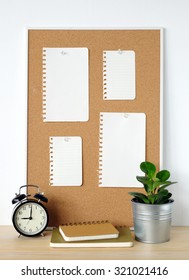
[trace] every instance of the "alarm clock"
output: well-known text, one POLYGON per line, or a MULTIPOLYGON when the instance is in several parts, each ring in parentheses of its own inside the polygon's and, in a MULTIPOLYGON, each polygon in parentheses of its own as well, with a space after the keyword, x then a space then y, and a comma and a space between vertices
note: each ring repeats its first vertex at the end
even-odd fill
POLYGON ((13 204, 17 203, 14 209, 13 210, 12 219, 13 225, 16 230, 19 234, 24 236, 31 237, 39 235, 45 230, 48 224, 49 218, 49 216, 47 210, 43 204, 40 202, 44 202, 47 203, 48 199, 43 195, 45 194, 39 192, 39 187, 35 185, 24 185, 19 188, 19 194, 18 194, 13 198, 12 203, 13 204), (27 189, 31 187, 36 188, 38 192, 34 194, 32 199, 30 194, 21 193, 23 188, 27 189))

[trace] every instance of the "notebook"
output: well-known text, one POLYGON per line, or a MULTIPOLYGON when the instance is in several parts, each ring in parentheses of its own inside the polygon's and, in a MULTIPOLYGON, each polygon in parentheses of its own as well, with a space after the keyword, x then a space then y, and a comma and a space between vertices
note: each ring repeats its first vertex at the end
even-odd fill
POLYGON ((146 146, 146 117, 144 113, 128 113, 106 112, 100 114, 99 159, 99 187, 141 187, 141 185, 136 179, 136 175, 142 175, 140 168, 140 163, 145 160, 146 146))
POLYGON ((74 248, 83 247, 132 247, 134 244, 133 238, 131 234, 130 229, 127 227, 117 227, 117 228, 119 232, 119 238, 107 239, 94 240, 82 241, 68 242, 64 240, 64 239, 61 235, 58 228, 53 229, 50 242, 50 247, 60 247, 71 248, 76 247, 74 248))
POLYGON ((110 51, 107 50, 103 52, 103 98, 109 100, 127 100, 131 99, 131 100, 135 99, 136 95, 135 83, 135 52, 131 50, 122 50, 114 51, 116 50, 110 51))
POLYGON ((43 48, 43 122, 71 122, 88 121, 89 117, 89 111, 88 74, 88 48, 43 48))
POLYGON ((60 233, 66 242, 67 241, 74 241, 89 240, 104 239, 117 238, 119 234, 118 230, 110 223, 108 222, 101 222, 99 223, 92 223, 80 224, 74 225, 76 224, 70 225, 60 225, 59 228, 60 233))
POLYGON ((49 181, 51 186, 82 186, 82 141, 81 137, 77 136, 51 136, 49 139, 50 145, 49 143, 50 167, 50 177, 49 181))

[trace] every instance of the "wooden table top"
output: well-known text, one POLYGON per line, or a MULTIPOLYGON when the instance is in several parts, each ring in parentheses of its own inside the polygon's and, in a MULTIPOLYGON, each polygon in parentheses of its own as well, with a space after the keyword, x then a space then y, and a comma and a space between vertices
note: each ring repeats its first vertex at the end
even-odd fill
POLYGON ((0 226, 0 260, 50 260, 159 260, 189 260, 189 227, 172 227, 171 232, 171 239, 167 242, 159 244, 148 244, 134 241, 134 247, 124 248, 54 248, 50 247, 51 231, 45 231, 44 236, 29 238, 22 236, 18 238, 18 234, 12 226, 0 226))

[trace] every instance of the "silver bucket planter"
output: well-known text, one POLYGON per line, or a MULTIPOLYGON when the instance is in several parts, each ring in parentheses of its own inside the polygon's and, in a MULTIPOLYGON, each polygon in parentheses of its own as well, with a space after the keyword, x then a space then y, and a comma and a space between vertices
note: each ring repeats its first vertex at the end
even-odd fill
POLYGON ((132 199, 132 203, 133 215, 134 225, 135 239, 142 242, 149 243, 161 243, 169 241, 170 239, 171 222, 172 216, 172 208, 174 200, 169 199, 169 203, 156 205, 150 204, 145 204, 136 202, 135 199, 132 199))

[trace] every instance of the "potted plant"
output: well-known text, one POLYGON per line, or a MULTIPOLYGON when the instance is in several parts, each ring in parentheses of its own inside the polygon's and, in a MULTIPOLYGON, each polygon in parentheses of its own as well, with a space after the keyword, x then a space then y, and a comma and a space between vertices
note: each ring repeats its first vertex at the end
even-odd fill
POLYGON ((135 196, 132 200, 132 204, 134 225, 135 236, 136 240, 143 242, 150 243, 160 243, 168 241, 170 238, 170 233, 172 213, 172 208, 174 200, 171 198, 172 194, 168 191, 167 187, 172 184, 176 183, 168 180, 170 177, 170 172, 167 170, 162 170, 157 172, 154 164, 150 162, 146 161, 140 164, 140 168, 145 174, 145 176, 136 176, 137 180, 142 183, 144 188, 144 192, 129 192, 130 195, 135 196))

